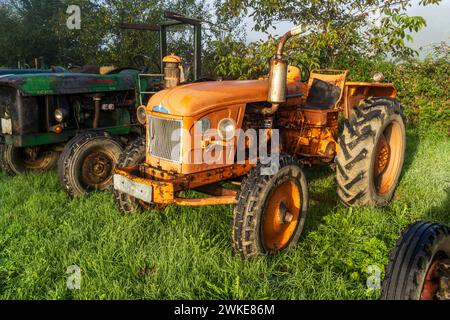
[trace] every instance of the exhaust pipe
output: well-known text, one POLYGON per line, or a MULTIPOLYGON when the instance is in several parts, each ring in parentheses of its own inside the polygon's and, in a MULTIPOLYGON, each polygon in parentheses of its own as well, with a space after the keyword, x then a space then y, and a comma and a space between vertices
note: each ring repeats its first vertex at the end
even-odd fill
POLYGON ((94 103, 94 114, 93 125, 93 129, 97 129, 99 124, 101 109, 101 103, 102 99, 100 95, 96 95, 93 97, 94 103))
POLYGON ((182 81, 183 73, 182 62, 181 58, 173 54, 163 57, 164 73, 164 88, 166 89, 175 87, 179 85, 182 81))
POLYGON ((278 45, 276 55, 271 59, 270 63, 269 86, 268 96, 267 101, 273 105, 271 107, 260 109, 260 114, 267 115, 272 115, 277 112, 282 103, 286 102, 286 85, 288 64, 284 57, 284 49, 285 45, 290 38, 294 36, 299 35, 307 31, 307 26, 298 26, 293 28, 288 32, 282 36, 278 45))

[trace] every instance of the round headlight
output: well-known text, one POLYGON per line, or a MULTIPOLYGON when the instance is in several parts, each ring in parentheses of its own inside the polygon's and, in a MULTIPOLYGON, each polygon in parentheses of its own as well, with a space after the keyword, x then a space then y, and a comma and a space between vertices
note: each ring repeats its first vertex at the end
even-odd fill
POLYGON ((227 118, 220 121, 218 127, 218 133, 223 140, 227 140, 228 141, 234 138, 236 131, 236 125, 234 121, 231 119, 227 118))
POLYGON ((144 106, 139 106, 137 109, 137 119, 140 124, 145 125, 147 121, 146 111, 146 107, 144 106))
POLYGON ((61 123, 63 122, 65 117, 65 113, 64 110, 60 109, 56 109, 54 113, 54 116, 56 121, 61 123))

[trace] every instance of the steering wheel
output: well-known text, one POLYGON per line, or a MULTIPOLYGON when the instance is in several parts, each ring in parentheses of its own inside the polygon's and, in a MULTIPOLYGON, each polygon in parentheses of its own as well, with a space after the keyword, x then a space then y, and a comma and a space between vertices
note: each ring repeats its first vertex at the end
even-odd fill
POLYGON ((140 69, 141 73, 146 73, 149 71, 148 62, 149 62, 156 66, 160 74, 161 72, 161 66, 156 62, 148 56, 143 54, 138 54, 134 56, 132 60, 135 66, 138 66, 140 69))
POLYGON ((307 77, 303 78, 303 73, 302 74, 302 81, 304 82, 308 82, 310 78, 311 74, 310 68, 304 63, 301 61, 298 62, 302 68, 299 69, 304 72, 305 72, 306 76, 307 77))

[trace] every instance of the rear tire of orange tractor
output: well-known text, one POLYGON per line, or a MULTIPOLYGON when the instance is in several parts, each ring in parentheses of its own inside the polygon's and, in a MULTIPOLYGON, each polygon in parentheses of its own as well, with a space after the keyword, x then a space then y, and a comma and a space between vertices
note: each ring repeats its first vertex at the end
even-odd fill
MULTIPOLYGON (((145 138, 139 138, 129 144, 120 157, 116 168, 124 168, 137 165, 145 161, 146 151, 146 142, 145 138)), ((115 201, 116 207, 120 212, 127 214, 138 213, 142 211, 145 207, 140 201, 133 197, 120 191, 114 190, 115 201)))
POLYGON ((234 216, 232 226, 232 244, 235 253, 245 259, 266 253, 273 254, 288 249, 297 243, 302 232, 308 208, 308 194, 306 177, 299 162, 289 156, 281 156, 280 161, 280 170, 272 176, 262 175, 262 168, 261 164, 252 169, 242 184, 241 192, 238 196, 238 203, 234 208, 234 216))
POLYGON ((403 109, 397 99, 383 97, 365 99, 359 106, 354 108, 353 112, 349 119, 344 121, 343 130, 340 135, 339 142, 340 150, 335 160, 337 173, 336 179, 338 186, 338 194, 343 203, 347 206, 358 206, 371 205, 381 207, 387 205, 392 199, 400 177, 404 161, 406 141, 405 118, 403 109))

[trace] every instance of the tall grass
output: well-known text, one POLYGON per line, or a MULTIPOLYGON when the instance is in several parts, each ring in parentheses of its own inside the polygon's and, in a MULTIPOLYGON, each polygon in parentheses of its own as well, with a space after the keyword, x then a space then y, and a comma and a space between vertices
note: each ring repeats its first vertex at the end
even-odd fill
POLYGON ((0 298, 5 299, 371 299, 379 297, 379 291, 366 288, 367 267, 373 264, 383 268, 401 230, 411 222, 422 218, 450 224, 450 139, 442 134, 429 134, 420 136, 414 131, 408 131, 408 148, 404 174, 393 203, 385 208, 346 208, 339 203, 335 190, 333 171, 324 166, 306 170, 310 181, 311 204, 304 233, 298 246, 289 252, 272 257, 264 257, 251 261, 243 261, 232 255, 230 243, 230 223, 232 211, 230 206, 196 208, 170 207, 163 212, 148 212, 141 215, 124 216, 115 210, 111 193, 97 193, 82 199, 71 200, 60 190, 55 172, 10 178, 0 173, 0 298), (80 291, 67 288, 67 268, 72 265, 80 266, 82 278, 80 291))

